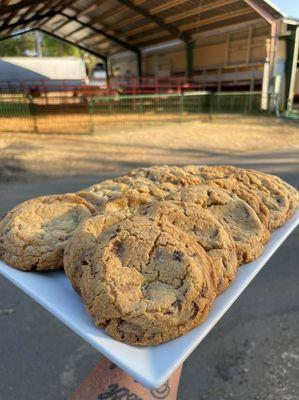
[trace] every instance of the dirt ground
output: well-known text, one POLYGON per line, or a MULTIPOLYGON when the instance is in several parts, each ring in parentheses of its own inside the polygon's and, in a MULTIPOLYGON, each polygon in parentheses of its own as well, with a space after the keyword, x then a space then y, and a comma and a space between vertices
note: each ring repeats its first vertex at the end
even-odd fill
MULTIPOLYGON (((31 179, 35 176, 56 176, 96 175, 124 173, 129 169, 140 165, 163 164, 183 164, 203 162, 213 162, 221 155, 267 152, 268 153, 291 149, 295 152, 299 150, 299 133, 298 124, 286 121, 265 117, 248 117, 244 118, 230 117, 218 117, 211 120, 191 122, 180 124, 171 124, 126 130, 122 129, 107 132, 103 131, 93 135, 61 134, 0 133, 0 181, 7 181, 18 178, 31 179)), ((76 124, 73 128, 76 134, 76 124)))
MULTIPOLYGON (((0 133, 0 215, 21 201, 39 195, 75 191, 109 177, 124 173, 131 168, 155 164, 216 163, 234 164, 263 170, 280 176, 295 186, 299 187, 299 124, 270 118, 254 118, 218 117, 210 121, 153 127, 132 130, 102 131, 93 136, 14 133, 0 133)), ((299 228, 285 242, 246 290, 184 364, 178 400, 298 400, 299 386, 299 335, 298 256, 299 228)), ((99 353, 24 293, 0 275, 0 400, 66 400, 98 362, 100 357, 99 353)))

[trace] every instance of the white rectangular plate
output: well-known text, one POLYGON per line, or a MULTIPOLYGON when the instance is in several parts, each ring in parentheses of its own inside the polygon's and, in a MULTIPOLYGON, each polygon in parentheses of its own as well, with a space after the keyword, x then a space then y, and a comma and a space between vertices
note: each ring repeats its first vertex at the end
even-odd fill
POLYGON ((272 255, 299 223, 299 211, 285 225, 273 233, 270 240, 265 247, 264 253, 255 261, 240 267, 235 280, 227 290, 217 298, 205 322, 184 336, 158 346, 138 347, 118 342, 106 335, 104 331, 95 327, 85 311, 82 301, 72 288, 63 272, 56 272, 42 273, 17 271, 0 261, 0 273, 24 291, 99 351, 142 384, 151 388, 158 387, 164 383, 170 375, 190 354, 209 332, 235 301, 272 255))

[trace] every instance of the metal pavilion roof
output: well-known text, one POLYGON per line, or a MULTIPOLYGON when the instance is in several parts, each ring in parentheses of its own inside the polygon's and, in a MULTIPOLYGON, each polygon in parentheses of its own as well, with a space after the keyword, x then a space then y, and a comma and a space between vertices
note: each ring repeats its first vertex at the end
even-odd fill
POLYGON ((263 21, 262 17, 251 7, 250 3, 254 3, 275 18, 287 17, 287 14, 273 7, 283 0, 155 0, 50 0, 46 1, 28 0, 0 0, 0 40, 14 35, 25 29, 38 29, 53 35, 61 39, 74 44, 96 55, 105 58, 124 49, 130 50, 138 54, 141 48, 175 39, 179 39, 187 43, 191 41, 194 35, 219 29, 248 21, 263 21))

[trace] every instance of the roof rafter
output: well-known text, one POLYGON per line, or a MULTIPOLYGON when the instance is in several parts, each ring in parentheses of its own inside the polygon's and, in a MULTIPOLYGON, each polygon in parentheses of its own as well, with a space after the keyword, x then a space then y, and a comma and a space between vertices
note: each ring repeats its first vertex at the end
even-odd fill
POLYGON ((26 34, 31 32, 38 31, 51 36, 68 44, 73 45, 93 55, 106 61, 107 60, 107 56, 96 51, 90 49, 86 46, 81 45, 73 42, 50 31, 40 28, 31 28, 20 32, 18 32, 10 34, 4 37, 1 37, 0 40, 1 41, 7 40, 13 37, 15 37, 26 34))
MULTIPOLYGON (((191 9, 165 18, 164 20, 166 23, 170 23, 178 21, 186 18, 191 17, 197 14, 200 16, 200 13, 225 6, 226 5, 235 3, 241 1, 239 0, 216 0, 214 3, 204 4, 191 9)), ((151 29, 155 27, 156 26, 152 23, 148 23, 132 30, 130 30, 130 36, 132 36, 140 32, 144 32, 151 29)), ((152 14, 153 9, 150 13, 152 14)), ((122 24, 126 21, 123 21, 122 23, 122 24)), ((134 23, 137 20, 135 19, 134 23)))
POLYGON ((75 16, 78 18, 82 16, 87 14, 96 8, 101 4, 107 1, 108 0, 94 0, 90 5, 81 10, 77 12, 76 12, 75 16))
POLYGON ((60 12, 57 14, 64 16, 71 21, 77 22, 83 26, 88 28, 99 34, 104 36, 111 41, 115 42, 116 43, 120 46, 125 48, 135 53, 139 54, 140 51, 139 48, 119 38, 108 33, 104 30, 99 28, 97 28, 74 17, 69 15, 62 12, 60 12))
POLYGON ((135 5, 131 0, 118 0, 119 3, 126 6, 134 11, 138 14, 142 15, 147 19, 153 22, 159 27, 170 34, 175 38, 178 38, 186 42, 187 42, 191 41, 191 37, 187 34, 183 33, 175 26, 167 23, 161 18, 156 16, 157 15, 152 15, 146 10, 140 6, 139 5, 135 5))
POLYGON ((38 0, 23 0, 19 2, 11 5, 1 6, 0 11, 0 15, 3 15, 14 12, 14 11, 18 12, 19 10, 23 8, 32 6, 32 5, 37 3, 40 4, 40 1, 38 0))
POLYGON ((104 59, 102 60, 107 60, 107 56, 93 50, 92 50, 85 46, 81 45, 78 44, 71 41, 52 32, 44 29, 42 28, 35 28, 35 29, 40 31, 51 36, 68 44, 75 46, 96 56, 97 57, 104 59))
POLYGON ((265 19, 268 23, 272 23, 274 20, 273 16, 272 16, 258 4, 257 3, 257 2, 250 0, 245 0, 245 1, 254 11, 265 19))
POLYGON ((0 38, 0 41, 8 40, 8 39, 19 36, 32 32, 36 30, 35 28, 32 28, 25 30, 21 32, 18 32, 6 35, 6 36, 0 38))
POLYGON ((55 13, 54 11, 50 11, 42 15, 35 15, 32 17, 26 19, 22 22, 20 24, 17 20, 17 22, 0 27, 0 32, 2 32, 8 29, 15 28, 19 27, 19 26, 24 24, 28 24, 34 21, 41 20, 47 17, 55 15, 55 13))
POLYGON ((10 21, 14 19, 14 18, 18 12, 18 10, 13 10, 15 11, 12 11, 3 23, 0 28, 0 29, 4 29, 9 25, 10 21))
POLYGON ((66 35, 63 37, 65 38, 69 37, 78 32, 86 28, 84 26, 80 26, 74 30, 70 32, 66 35))
MULTIPOLYGON (((29 7, 19 18, 17 22, 21 24, 22 20, 23 22, 27 16, 28 16, 37 9, 40 5, 40 3, 35 3, 29 7)), ((11 28, 8 33, 11 33, 13 29, 14 28, 11 28)))
POLYGON ((199 27, 208 25, 217 22, 225 20, 228 20, 236 17, 243 16, 249 14, 253 14, 254 12, 255 11, 249 8, 245 8, 245 9, 238 10, 223 14, 209 18, 205 19, 204 20, 191 23, 180 26, 181 31, 185 31, 199 27))
POLYGON ((217 0, 212 3, 207 4, 203 4, 192 9, 181 13, 178 13, 172 16, 165 18, 165 21, 171 23, 171 22, 175 22, 179 20, 187 18, 196 14, 200 15, 202 13, 208 11, 225 6, 231 4, 241 1, 239 0, 217 0))
MULTIPOLYGON (((163 4, 155 7, 148 11, 152 16, 161 12, 185 3, 189 1, 190 0, 170 0, 163 4)), ((112 25, 111 28, 124 26, 133 23, 137 22, 143 19, 144 17, 145 16, 139 14, 134 16, 126 19, 123 19, 112 25)))
MULTIPOLYGON (((59 0, 53 1, 55 2, 50 2, 51 8, 52 9, 58 11, 62 11, 69 7, 70 5, 75 4, 77 0, 62 0, 64 1, 59 0)), ((49 3, 46 2, 46 3, 43 7, 39 12, 41 12, 49 8, 49 3)), ((42 24, 35 24, 35 26, 40 27, 50 20, 53 17, 51 17, 45 21, 44 20, 42 24)))
MULTIPOLYGON (((123 11, 127 10, 127 6, 122 5, 122 6, 115 7, 106 11, 106 12, 96 18, 92 19, 93 22, 97 22, 98 23, 104 20, 120 13, 123 11)), ((148 0, 135 0, 134 3, 136 5, 141 5, 147 1, 148 0)), ((134 17, 142 18, 144 17, 139 15, 137 16, 134 17)), ((117 23, 116 26, 114 27, 117 27, 117 23)))

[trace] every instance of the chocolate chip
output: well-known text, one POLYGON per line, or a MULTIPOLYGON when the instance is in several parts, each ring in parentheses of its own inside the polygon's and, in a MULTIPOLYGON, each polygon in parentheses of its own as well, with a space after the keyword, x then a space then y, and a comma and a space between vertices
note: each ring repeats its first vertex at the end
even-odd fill
POLYGON ((121 257, 123 255, 124 251, 124 249, 122 245, 122 242, 118 241, 113 243, 113 252, 119 257, 121 257))
POLYGON ((3 234, 6 235, 10 232, 10 227, 6 227, 3 231, 3 234))
POLYGON ((90 263, 91 255, 92 255, 90 250, 86 250, 83 254, 81 260, 81 265, 88 265, 90 263))
POLYGON ((37 262, 31 265, 31 269, 32 271, 36 271, 38 267, 38 263, 37 262))
POLYGON ((220 231, 216 228, 215 227, 214 232, 213 230, 211 237, 212 235, 212 239, 214 239, 218 236, 219 232, 220 231))
POLYGON ((192 307, 191 318, 190 316, 191 320, 194 320, 196 317, 199 311, 199 306, 194 302, 192 303, 192 307))
POLYGON ((184 254, 180 251, 174 251, 173 256, 174 260, 178 261, 182 261, 184 254))
POLYGON ((167 311, 163 314, 168 315, 173 315, 173 311, 169 310, 170 311, 167 311))
POLYGON ((183 310, 182 309, 182 302, 180 300, 176 300, 175 302, 170 305, 179 311, 183 310))

